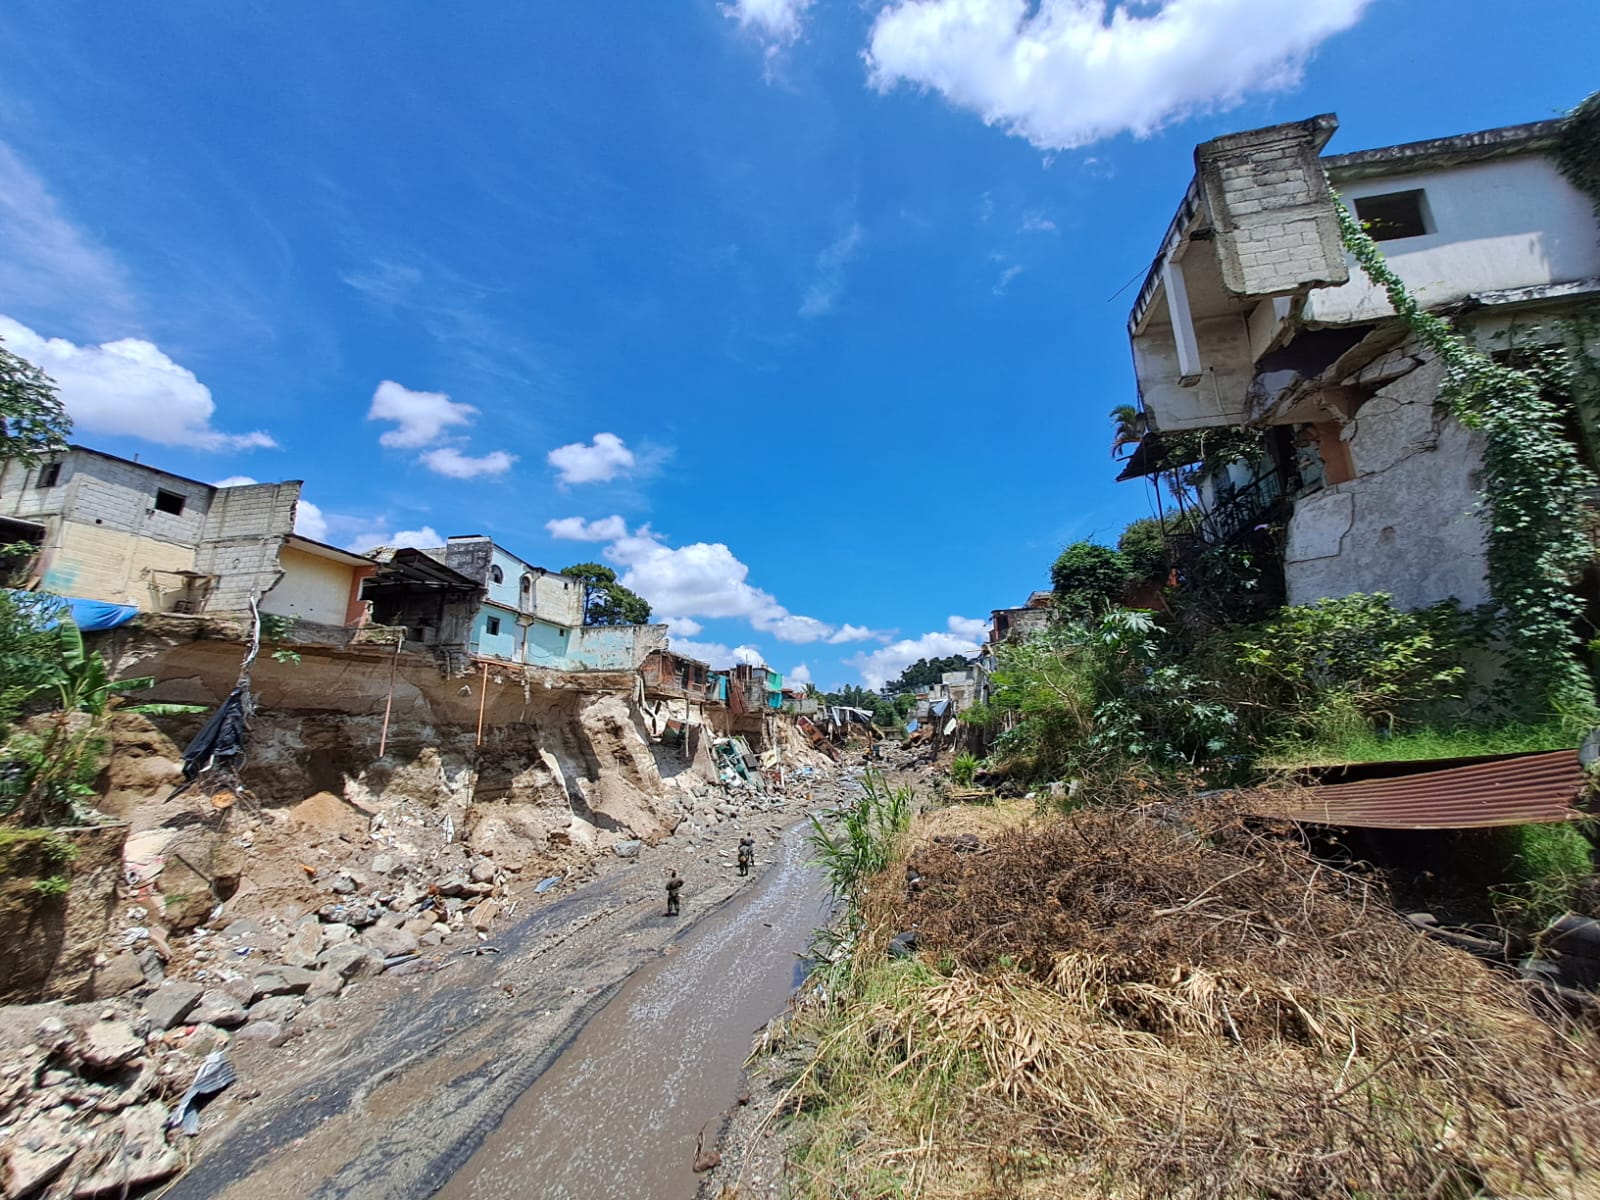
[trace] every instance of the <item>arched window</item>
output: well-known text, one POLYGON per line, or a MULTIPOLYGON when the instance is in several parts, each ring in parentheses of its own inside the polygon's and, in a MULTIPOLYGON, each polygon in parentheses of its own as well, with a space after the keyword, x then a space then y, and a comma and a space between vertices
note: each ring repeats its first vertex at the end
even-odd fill
POLYGON ((492 582, 497 584, 504 582, 504 574, 502 568, 498 565, 491 565, 489 574, 492 582))
POLYGON ((524 595, 530 594, 533 590, 534 583, 532 575, 525 575, 521 578, 521 590, 524 595))

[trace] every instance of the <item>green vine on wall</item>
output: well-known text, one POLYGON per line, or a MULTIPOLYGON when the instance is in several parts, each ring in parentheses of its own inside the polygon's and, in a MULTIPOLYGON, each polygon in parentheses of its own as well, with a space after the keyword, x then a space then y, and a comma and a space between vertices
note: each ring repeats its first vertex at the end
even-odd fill
POLYGON ((1600 215, 1600 92, 1596 92, 1577 105, 1564 119, 1557 141, 1556 158, 1558 167, 1566 178, 1589 198, 1600 215))
POLYGON ((1446 370, 1440 396, 1452 415, 1468 428, 1482 430, 1485 440, 1481 490, 1489 516, 1486 551, 1489 590, 1503 618, 1510 680, 1528 708, 1560 713, 1593 708, 1593 685, 1577 654, 1574 626, 1581 610, 1571 584, 1590 556, 1582 517, 1595 477, 1581 464, 1575 447, 1562 435, 1560 408, 1531 373, 1498 363, 1465 340, 1445 320, 1423 309, 1347 206, 1334 193, 1333 201, 1344 243, 1371 281, 1384 289, 1396 313, 1416 337, 1437 355, 1446 370))

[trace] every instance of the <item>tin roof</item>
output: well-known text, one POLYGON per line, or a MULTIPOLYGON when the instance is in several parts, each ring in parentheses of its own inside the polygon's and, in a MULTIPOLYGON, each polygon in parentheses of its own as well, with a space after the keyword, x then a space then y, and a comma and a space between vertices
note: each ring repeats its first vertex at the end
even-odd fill
POLYGON ((1256 791, 1245 796, 1246 810, 1258 815, 1336 826, 1394 829, 1455 829, 1566 821, 1585 816, 1577 807, 1585 787, 1585 775, 1573 750, 1507 756, 1488 761, 1406 775, 1311 787, 1289 792, 1256 791))

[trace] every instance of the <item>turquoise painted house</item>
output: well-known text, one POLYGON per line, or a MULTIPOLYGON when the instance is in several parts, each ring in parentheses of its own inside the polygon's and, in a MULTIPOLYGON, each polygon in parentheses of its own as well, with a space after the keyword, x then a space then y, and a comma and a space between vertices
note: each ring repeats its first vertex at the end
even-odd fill
POLYGON ((459 573, 482 584, 486 592, 470 628, 469 651, 476 656, 564 671, 636 670, 650 650, 665 646, 666 626, 584 626, 585 586, 582 581, 527 563, 482 534, 451 537, 442 550, 428 552, 459 573))

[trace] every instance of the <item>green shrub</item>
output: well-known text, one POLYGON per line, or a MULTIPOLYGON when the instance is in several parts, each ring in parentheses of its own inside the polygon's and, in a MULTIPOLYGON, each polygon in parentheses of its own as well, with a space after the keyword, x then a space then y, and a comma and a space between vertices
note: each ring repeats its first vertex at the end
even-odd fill
POLYGON ((1497 848, 1503 856, 1503 885, 1492 895, 1498 908, 1532 927, 1540 927, 1567 910, 1581 882, 1593 872, 1593 845, 1574 823, 1549 823, 1506 827, 1498 832, 1497 848))
POLYGON ((1130 577, 1129 564, 1119 550, 1082 540, 1069 546, 1057 558, 1050 571, 1057 609, 1064 617, 1078 619, 1098 616, 1114 606, 1120 601, 1130 577))
POLYGON ((978 759, 970 753, 964 752, 954 757, 951 764, 951 777, 953 782, 960 786, 970 786, 974 778, 978 765, 978 759))

